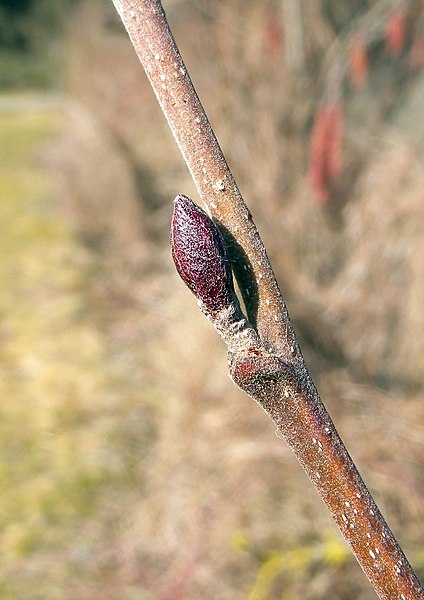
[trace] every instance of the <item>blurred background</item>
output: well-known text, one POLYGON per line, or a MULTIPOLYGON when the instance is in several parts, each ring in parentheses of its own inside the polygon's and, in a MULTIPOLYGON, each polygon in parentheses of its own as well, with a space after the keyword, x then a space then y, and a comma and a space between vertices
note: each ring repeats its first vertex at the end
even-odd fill
MULTIPOLYGON (((173 197, 179 192, 198 197, 144 74, 110 0, 0 0, 0 391, 0 447, 0 599, 179 600, 369 599, 374 594, 308 480, 260 408, 233 386, 227 375, 225 347, 196 306, 195 299, 177 277, 170 255, 168 239, 173 197)), ((181 51, 235 176, 263 236, 316 383, 344 441, 419 576, 424 577, 424 201, 424 9, 421 1, 311 0, 169 0, 163 3, 181 51)))

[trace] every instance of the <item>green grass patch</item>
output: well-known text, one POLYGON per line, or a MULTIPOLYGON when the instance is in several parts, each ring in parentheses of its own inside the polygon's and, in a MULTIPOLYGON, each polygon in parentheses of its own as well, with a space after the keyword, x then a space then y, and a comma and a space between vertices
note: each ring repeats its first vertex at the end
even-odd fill
POLYGON ((86 525, 92 518, 112 477, 108 439, 114 435, 115 420, 107 412, 111 410, 110 392, 119 377, 108 363, 106 340, 89 315, 87 271, 91 260, 55 209, 49 178, 41 166, 44 148, 60 129, 62 116, 60 110, 37 110, 0 111, 0 198, 0 338, 0 492, 1 496, 0 525, 0 598, 64 597, 65 582, 72 578, 74 559, 83 555, 97 543, 102 526, 92 529, 86 525), (52 569, 58 553, 61 563, 52 569))

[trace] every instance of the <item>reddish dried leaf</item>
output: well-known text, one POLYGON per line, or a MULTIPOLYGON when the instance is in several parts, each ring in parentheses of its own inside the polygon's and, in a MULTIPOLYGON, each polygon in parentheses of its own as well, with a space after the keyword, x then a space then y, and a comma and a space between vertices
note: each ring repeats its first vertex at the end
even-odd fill
POLYGON ((265 40, 266 44, 266 51, 269 58, 272 62, 277 62, 280 55, 282 42, 282 30, 280 21, 277 15, 274 15, 267 23, 265 32, 266 38, 265 40))
POLYGON ((351 82, 354 87, 361 87, 367 82, 369 69, 367 51, 364 42, 363 36, 359 35, 355 35, 352 39, 348 49, 349 76, 351 82))
POLYGON ((342 164, 341 160, 342 148, 342 138, 343 116, 341 104, 337 103, 320 107, 317 111, 311 135, 310 148, 309 177, 313 187, 317 193, 318 200, 324 205, 328 200, 330 181, 341 172, 342 164))
POLYGON ((396 55, 401 53, 405 45, 407 24, 406 14, 404 10, 400 8, 396 8, 391 13, 388 18, 386 25, 386 48, 388 53, 392 55, 396 55))

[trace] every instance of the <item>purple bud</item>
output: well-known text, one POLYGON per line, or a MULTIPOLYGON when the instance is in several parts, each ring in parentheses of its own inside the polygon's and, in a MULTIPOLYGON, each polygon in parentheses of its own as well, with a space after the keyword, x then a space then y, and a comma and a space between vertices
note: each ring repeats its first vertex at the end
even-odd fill
POLYGON ((171 227, 171 247, 173 259, 180 276, 189 288, 196 296, 201 305, 213 316, 223 309, 234 303, 234 292, 231 269, 224 240, 218 228, 208 215, 187 197, 179 194, 174 201, 174 209, 171 227))

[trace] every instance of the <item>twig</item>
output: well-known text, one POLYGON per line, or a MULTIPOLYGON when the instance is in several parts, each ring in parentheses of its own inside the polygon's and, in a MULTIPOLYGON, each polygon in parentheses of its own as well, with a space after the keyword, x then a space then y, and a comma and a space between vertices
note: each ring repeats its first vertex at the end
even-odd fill
POLYGON ((235 383, 257 401, 272 419, 302 465, 333 517, 375 590, 381 599, 417 600, 424 599, 424 591, 406 558, 361 478, 321 400, 304 362, 291 321, 260 237, 227 164, 172 36, 160 0, 113 0, 149 79, 203 201, 227 242, 230 261, 245 302, 248 320, 243 318, 228 275, 226 251, 213 222, 187 198, 180 196, 176 199, 172 235, 174 257, 180 274, 199 299, 199 305, 227 342, 229 350, 230 373, 235 383), (218 280, 218 299, 203 286, 212 273, 218 280), (206 245, 208 252, 208 262, 202 256, 206 245))

